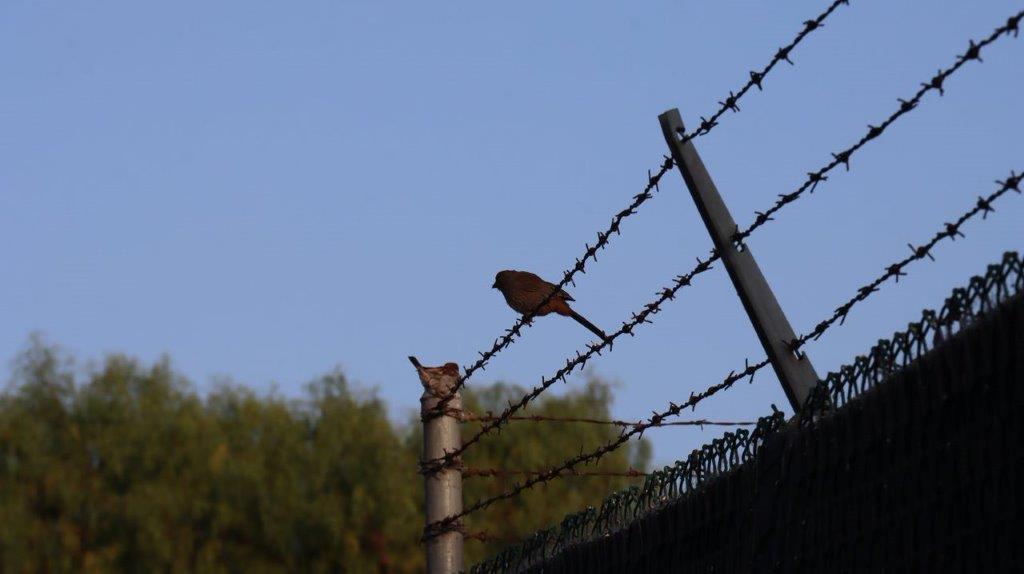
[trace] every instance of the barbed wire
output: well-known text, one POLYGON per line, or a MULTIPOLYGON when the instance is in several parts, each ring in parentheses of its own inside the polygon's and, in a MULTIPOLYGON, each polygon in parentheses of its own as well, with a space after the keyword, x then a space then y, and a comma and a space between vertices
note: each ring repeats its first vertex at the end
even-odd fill
MULTIPOLYGON (((591 506, 568 515, 557 525, 536 531, 517 546, 507 548, 491 558, 474 566, 471 572, 480 574, 522 570, 540 564, 574 546, 589 543, 630 527, 638 520, 670 505, 760 456, 769 439, 787 426, 783 413, 777 411, 768 417, 762 417, 751 433, 742 428, 713 439, 674 464, 653 472, 640 486, 614 492, 597 507, 591 506)), ((920 319, 874 345, 868 353, 858 356, 837 371, 830 372, 816 387, 803 406, 796 421, 802 428, 881 385, 892 375, 984 319, 998 313, 1024 290, 1024 263, 1017 252, 1007 251, 997 264, 988 265, 984 274, 972 277, 966 286, 954 288, 940 309, 923 311, 920 319)))
POLYGON ((506 491, 478 501, 458 513, 426 526, 424 532, 424 538, 428 539, 443 533, 464 516, 482 509, 496 502, 513 497, 535 485, 547 482, 584 463, 597 462, 604 456, 615 450, 634 436, 641 437, 647 429, 661 424, 665 418, 677 415, 687 408, 693 408, 699 402, 723 390, 727 389, 740 380, 748 379, 752 382, 756 372, 768 365, 770 361, 766 359, 756 364, 747 364, 743 371, 730 373, 722 382, 711 386, 699 393, 692 393, 687 401, 681 404, 669 403, 670 407, 661 413, 655 412, 646 422, 624 431, 615 439, 588 453, 581 453, 557 466, 542 472, 512 487, 506 491))
POLYGON ((487 362, 495 355, 512 344, 521 333, 522 328, 530 323, 540 309, 545 305, 563 288, 570 284, 575 285, 574 278, 577 273, 584 273, 588 259, 596 261, 597 252, 605 248, 612 236, 621 234, 621 223, 627 217, 636 213, 638 208, 658 191, 659 180, 675 165, 672 158, 666 156, 657 172, 653 174, 648 170, 648 182, 643 191, 634 196, 629 206, 615 215, 606 231, 597 233, 597 242, 592 246, 586 243, 584 255, 576 260, 571 268, 563 272, 563 276, 554 289, 549 293, 529 312, 521 316, 511 328, 507 330, 503 336, 496 339, 491 348, 485 352, 479 352, 480 358, 470 366, 464 367, 464 373, 457 381, 449 395, 440 401, 437 407, 429 416, 438 417, 447 406, 454 396, 477 370, 485 369, 487 362))
MULTIPOLYGON (((541 474, 546 471, 519 470, 515 469, 483 468, 462 468, 462 477, 498 477, 521 476, 535 476, 541 474)), ((572 469, 568 469, 560 474, 560 476, 595 477, 627 477, 631 478, 647 476, 650 473, 640 471, 631 467, 627 470, 623 471, 582 470, 572 469)))
MULTIPOLYGON (((663 426, 666 418, 676 416, 687 408, 694 408, 698 402, 730 387, 738 381, 749 377, 751 384, 757 371, 770 363, 766 358, 753 366, 746 360, 744 370, 730 373, 723 381, 697 394, 691 393, 690 398, 681 405, 670 402, 670 407, 662 412, 656 412, 646 421, 621 434, 615 439, 587 453, 582 453, 565 461, 560 465, 542 472, 504 492, 476 502, 458 514, 446 518, 427 526, 425 530, 425 537, 434 536, 443 532, 453 523, 463 517, 499 501, 516 496, 523 491, 556 478, 580 465, 599 461, 604 456, 617 449, 634 436, 641 436, 649 428, 663 426)), ((928 258, 934 261, 930 254, 931 249, 940 241, 947 238, 953 240, 958 236, 963 237, 960 226, 981 212, 985 220, 988 214, 995 211, 991 204, 1011 190, 1021 194, 1020 184, 1024 179, 1024 174, 1018 175, 1012 170, 1009 177, 1001 181, 997 180, 1000 188, 986 197, 979 197, 974 206, 963 214, 953 223, 945 223, 942 231, 938 232, 930 241, 918 247, 911 246, 912 255, 886 268, 886 273, 876 280, 857 290, 857 295, 836 309, 830 319, 821 322, 809 333, 798 338, 801 346, 811 339, 817 340, 829 329, 846 314, 853 305, 878 291, 878 287, 888 278, 907 275, 903 270, 910 262, 928 258)))
POLYGON ((960 227, 981 212, 984 220, 988 214, 995 211, 991 204, 1011 190, 1021 194, 1020 184, 1024 177, 1012 171, 1004 181, 996 180, 1000 188, 986 197, 979 196, 974 207, 961 215, 952 223, 945 223, 943 229, 939 231, 927 242, 916 247, 908 243, 911 253, 903 259, 885 268, 885 272, 874 280, 858 289, 856 295, 838 307, 829 318, 817 324, 813 330, 799 337, 790 343, 792 350, 797 351, 810 340, 816 340, 838 320, 841 326, 853 306, 862 301, 878 290, 882 283, 893 277, 898 284, 899 277, 907 275, 902 270, 911 263, 926 258, 934 261, 931 251, 939 242, 945 239, 955 240, 957 236, 964 237, 960 227))
MULTIPOLYGON (((575 261, 574 265, 563 273, 563 277, 552 291, 530 312, 520 317, 515 324, 496 340, 488 351, 477 353, 481 357, 472 364, 464 367, 464 373, 457 382, 450 396, 441 401, 434 417, 450 402, 451 398, 477 370, 482 370, 493 356, 512 344, 523 328, 536 316, 536 312, 549 302, 558 291, 570 284, 575 286, 574 278, 577 273, 584 273, 587 260, 596 260, 597 252, 604 249, 613 234, 621 234, 620 228, 622 220, 631 215, 657 191, 660 180, 674 165, 673 158, 666 156, 654 175, 648 169, 648 181, 643 191, 635 196, 629 206, 615 215, 606 231, 598 233, 596 245, 585 244, 585 254, 575 261)), ((821 13, 813 19, 805 21, 801 30, 789 43, 779 48, 766 66, 760 71, 749 71, 749 79, 735 94, 730 90, 729 96, 718 102, 719 108, 708 118, 701 117, 701 122, 697 129, 689 134, 682 133, 680 142, 684 143, 707 134, 717 125, 720 118, 728 111, 739 112, 738 102, 753 87, 763 90, 762 84, 766 76, 783 60, 791 64, 790 53, 812 32, 823 27, 825 21, 840 5, 849 4, 849 0, 835 0, 821 13)))
MULTIPOLYGON (((616 426, 630 428, 642 423, 642 421, 630 421, 613 419, 609 420, 577 417, 557 417, 542 415, 509 416, 510 421, 550 422, 559 423, 580 423, 616 426)), ((751 426, 756 425, 757 421, 716 421, 705 419, 695 419, 697 420, 679 421, 665 423, 660 426, 751 426)), ((487 415, 478 415, 462 411, 452 411, 452 415, 464 422, 493 422, 499 418, 489 411, 487 415)))
MULTIPOLYGON (((1016 37, 1020 21, 1024 16, 1024 10, 1007 19, 1006 24, 997 28, 986 38, 979 43, 969 40, 969 47, 965 53, 959 56, 954 64, 945 70, 941 70, 908 101, 900 100, 900 109, 878 126, 869 126, 868 134, 844 151, 832 155, 834 159, 816 172, 810 172, 808 180, 794 192, 782 195, 773 207, 765 212, 758 212, 754 223, 746 231, 734 233, 733 240, 740 244, 757 229, 772 219, 772 215, 794 201, 809 189, 813 192, 817 184, 828 179, 825 175, 839 164, 845 164, 848 170, 850 158, 868 142, 878 137, 897 119, 916 107, 925 93, 934 89, 943 93, 943 82, 969 60, 980 60, 980 50, 1002 36, 1013 32, 1016 37)), ((694 277, 711 269, 711 264, 721 258, 716 249, 712 249, 707 260, 697 259, 697 264, 691 271, 676 278, 672 286, 661 289, 658 299, 646 305, 639 313, 633 313, 632 320, 624 322, 620 329, 600 343, 590 343, 585 353, 576 352, 576 357, 571 359, 550 378, 545 378, 519 401, 514 403, 510 401, 508 408, 495 420, 485 425, 460 447, 440 458, 422 463, 421 470, 428 471, 450 464, 470 446, 495 429, 504 425, 511 416, 556 382, 563 381, 575 368, 584 366, 589 359, 613 343, 615 339, 626 332, 633 336, 632 330, 643 323, 649 323, 648 317, 658 312, 666 300, 674 299, 677 292, 691 283, 694 277)))
POLYGON ((698 258, 698 265, 690 273, 677 277, 673 285, 660 291, 657 298, 643 307, 639 312, 632 313, 632 318, 624 322, 620 328, 601 341, 590 343, 584 353, 576 352, 576 356, 566 360, 566 364, 559 369, 550 377, 542 378, 541 383, 516 402, 509 401, 509 406, 491 421, 483 424, 479 431, 454 450, 445 452, 444 456, 431 460, 421 461, 420 466, 421 473, 430 474, 455 463, 460 455, 491 431, 504 425, 517 412, 558 381, 567 382, 567 376, 578 367, 583 367, 589 359, 597 355, 625 333, 634 336, 633 329, 644 323, 650 323, 650 316, 659 312, 662 304, 667 300, 674 299, 678 291, 691 283, 693 277, 710 269, 712 260, 702 261, 698 258))
POLYGON ((756 217, 753 223, 745 230, 734 233, 732 237, 734 244, 740 245, 758 228, 774 218, 771 217, 788 204, 794 201, 807 191, 813 193, 819 183, 827 180, 826 174, 842 163, 848 171, 851 157, 868 142, 878 137, 899 118, 917 107, 924 95, 931 91, 938 91, 939 95, 944 95, 943 82, 968 62, 973 60, 981 62, 980 50, 1003 36, 1012 33, 1015 38, 1019 34, 1019 22, 1024 16, 1024 10, 1007 19, 1006 24, 997 28, 986 38, 977 43, 969 39, 969 46, 965 52, 957 57, 956 62, 944 70, 940 69, 928 82, 922 82, 921 87, 913 97, 908 100, 898 99, 899 108, 877 126, 869 125, 866 134, 851 146, 840 152, 832 154, 833 160, 818 170, 807 174, 807 180, 796 190, 787 194, 781 194, 775 204, 769 209, 763 212, 755 212, 756 217))
POLYGON ((701 121, 697 129, 690 134, 680 133, 683 144, 695 138, 709 133, 716 125, 721 116, 728 111, 740 112, 737 102, 755 85, 761 92, 763 80, 780 61, 785 61, 792 65, 792 61, 789 57, 790 53, 807 35, 823 26, 826 19, 841 5, 849 5, 849 0, 836 0, 814 19, 805 21, 799 34, 788 44, 779 48, 772 59, 760 72, 754 71, 749 71, 749 79, 739 90, 735 95, 731 90, 729 96, 722 101, 718 102, 720 106, 718 110, 708 118, 700 117, 701 121))

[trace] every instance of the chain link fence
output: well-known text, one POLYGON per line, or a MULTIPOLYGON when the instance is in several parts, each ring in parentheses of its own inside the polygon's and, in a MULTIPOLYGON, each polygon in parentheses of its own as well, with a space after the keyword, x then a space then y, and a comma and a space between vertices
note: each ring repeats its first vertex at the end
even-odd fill
POLYGON ((643 485, 614 494, 599 508, 589 508, 475 566, 471 572, 601 573, 624 572, 814 572, 1014 570, 1024 559, 1024 548, 1012 534, 1024 526, 1024 335, 1024 263, 1016 253, 1007 253, 1002 261, 954 292, 939 311, 924 311, 922 319, 821 381, 799 417, 787 422, 780 411, 760 419, 754 429, 727 433, 675 465, 650 475, 643 485))

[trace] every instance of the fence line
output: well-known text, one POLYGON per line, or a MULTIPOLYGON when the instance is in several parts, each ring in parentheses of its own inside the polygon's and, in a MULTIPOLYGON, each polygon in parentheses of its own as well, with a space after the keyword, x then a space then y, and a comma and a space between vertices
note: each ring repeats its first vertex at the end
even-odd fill
MULTIPOLYGON (((899 118, 916 107, 925 93, 932 90, 942 91, 943 82, 967 62, 973 60, 980 60, 980 50, 1004 35, 1012 33, 1016 36, 1020 20, 1024 17, 1024 10, 1006 20, 1006 24, 997 28, 986 38, 979 43, 969 40, 969 47, 964 54, 958 56, 954 64, 938 73, 928 82, 922 83, 922 87, 911 100, 901 102, 900 109, 878 126, 870 126, 867 134, 846 150, 833 155, 833 160, 815 172, 810 172, 808 180, 794 192, 782 195, 773 207, 765 212, 758 212, 755 221, 750 227, 734 236, 735 241, 742 242, 755 230, 774 218, 770 217, 809 190, 813 191, 819 183, 828 179, 825 175, 841 163, 849 169, 849 159, 868 142, 874 140, 899 118)), ((549 378, 543 378, 540 383, 517 402, 511 402, 498 419, 485 425, 459 448, 440 459, 427 462, 428 466, 450 464, 470 446, 495 429, 504 425, 510 416, 525 406, 557 381, 566 381, 566 376, 578 367, 584 366, 589 359, 611 345, 617 337, 627 333, 633 336, 633 329, 643 323, 650 323, 649 316, 657 313, 664 302, 675 298, 677 292, 691 283, 694 277, 711 269, 713 263, 719 259, 718 250, 712 249, 707 260, 697 259, 697 265, 689 272, 676 277, 672 286, 663 288, 655 301, 646 304, 640 312, 632 314, 632 319, 623 323, 622 327, 602 342, 589 344, 586 353, 576 352, 576 356, 567 360, 565 365, 549 378)))
MULTIPOLYGON (((777 410, 772 416, 762 418, 753 433, 743 429, 725 434, 691 453, 689 457, 650 475, 641 487, 634 487, 611 494, 598 508, 589 507, 565 517, 560 524, 538 531, 523 541, 472 567, 469 572, 478 574, 523 570, 537 565, 571 547, 610 535, 695 491, 709 480, 732 470, 757 456, 765 440, 779 430, 786 420, 777 410)), ((817 418, 877 385, 902 367, 906 367, 934 348, 933 343, 937 335, 945 333, 952 337, 954 329, 962 332, 998 305, 1024 292, 1024 261, 1017 253, 1007 252, 999 264, 989 265, 984 275, 972 278, 967 288, 955 288, 938 312, 927 310, 922 312, 920 320, 873 346, 869 353, 857 357, 853 363, 827 375, 819 384, 801 412, 800 425, 812 425, 817 418)))
POLYGON ((700 393, 692 393, 687 401, 679 405, 670 402, 671 408, 663 413, 656 413, 646 422, 638 425, 629 431, 625 431, 616 439, 588 453, 582 453, 558 466, 542 472, 502 493, 480 500, 466 508, 461 512, 429 525, 425 529, 424 538, 430 538, 447 531, 450 526, 464 516, 482 509, 496 502, 513 497, 535 485, 547 482, 559 476, 565 471, 587 462, 596 461, 619 447, 635 435, 640 437, 650 427, 657 426, 666 418, 677 414, 686 408, 692 408, 700 401, 732 386, 735 382, 747 378, 753 379, 754 374, 770 362, 765 359, 759 363, 751 365, 739 373, 732 373, 721 383, 709 387, 700 393))
POLYGON ((492 558, 471 568, 471 572, 504 572, 508 570, 498 565, 535 563, 570 545, 585 540, 591 535, 608 533, 646 512, 691 491, 711 477, 755 456, 767 437, 775 433, 785 422, 783 412, 775 410, 772 415, 761 418, 753 431, 740 429, 735 433, 727 432, 723 437, 692 452, 686 459, 651 474, 640 488, 634 487, 610 494, 599 508, 590 507, 565 517, 561 524, 541 530, 524 540, 520 546, 509 548, 492 558))
MULTIPOLYGON (((670 402, 670 407, 660 413, 656 412, 646 421, 621 434, 615 439, 588 453, 582 453, 499 494, 480 500, 464 509, 460 514, 451 516, 428 527, 429 532, 442 533, 448 525, 462 517, 497 502, 517 495, 523 491, 556 478, 563 472, 582 464, 599 461, 603 456, 615 450, 634 436, 642 437, 642 433, 649 428, 663 425, 664 419, 677 416, 687 408, 693 408, 700 401, 730 387, 738 381, 749 377, 751 382, 755 373, 770 362, 766 359, 754 365, 745 360, 745 368, 738 373, 733 371, 720 383, 711 386, 701 393, 692 393, 687 401, 680 405, 670 402)), ((886 267, 886 273, 883 277, 891 277, 890 270, 895 269, 905 275, 902 271, 910 262, 923 259, 940 240, 964 235, 958 230, 961 225, 979 212, 987 214, 994 211, 991 204, 1010 190, 1020 192, 1019 185, 1024 178, 1024 174, 1017 176, 1012 170, 1009 178, 998 182, 1001 188, 986 198, 981 198, 973 207, 958 218, 956 224, 945 223, 942 230, 931 241, 915 249, 915 255, 886 267), (918 251, 922 253, 921 257, 916 256, 918 251)), ((835 324, 836 320, 822 321, 810 334, 802 335, 798 340, 816 339, 835 324)), ((857 290, 856 301, 862 301, 877 291, 881 281, 877 280, 857 290)), ((839 308, 848 311, 852 304, 847 303, 839 308)))

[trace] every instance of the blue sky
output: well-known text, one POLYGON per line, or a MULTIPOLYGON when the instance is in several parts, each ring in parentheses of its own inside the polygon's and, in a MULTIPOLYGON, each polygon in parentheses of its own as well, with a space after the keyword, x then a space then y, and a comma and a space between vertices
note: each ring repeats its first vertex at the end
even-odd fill
MULTIPOLYGON (((553 281, 641 187, 666 150, 656 115, 676 106, 691 124, 760 67, 826 2, 488 3, 265 2, 61 3, 7 0, 0 7, 0 263, 0 357, 13 358, 36 330, 84 361, 122 351, 150 361, 164 354, 202 389, 225 377, 258 389, 297 395, 306 381, 338 364, 355 380, 378 389, 402 419, 418 405, 419 387, 406 355, 431 363, 469 362, 516 318, 490 284, 497 269, 530 269, 553 281)), ((946 82, 946 96, 932 95, 807 198, 787 208, 749 243, 797 331, 805 332, 915 243, 924 241, 1013 169, 1024 169, 1020 108, 1024 43, 1006 37, 946 82)), ((780 67, 696 146, 741 226, 884 117, 940 68, 1023 6, 1014 2, 857 2, 842 7, 780 67)), ((593 373, 619 381, 616 416, 636 419, 707 386, 763 353, 721 268, 702 276, 648 325, 591 364, 593 373)), ((611 331, 711 246, 679 175, 674 172, 571 291, 588 318, 611 331)), ((1006 250, 1021 248, 1024 200, 1011 194, 987 220, 968 224, 965 239, 938 247, 937 262, 912 265, 909 276, 856 308, 847 322, 807 349, 820 375, 836 368, 931 307, 1006 250)), ((589 341, 588 333, 573 322, 548 317, 494 361, 475 383, 503 379, 533 386, 589 341)), ((768 370, 755 381, 705 402, 694 416, 731 419, 758 416, 787 401, 768 370)), ((676 459, 722 430, 663 429, 650 433, 659 464, 676 459)))

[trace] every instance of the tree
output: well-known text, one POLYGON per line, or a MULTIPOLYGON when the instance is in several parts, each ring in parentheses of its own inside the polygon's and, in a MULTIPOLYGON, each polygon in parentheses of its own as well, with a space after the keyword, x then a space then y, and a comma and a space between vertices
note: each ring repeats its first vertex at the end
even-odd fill
MULTIPOLYGON (((489 543, 467 542, 467 564, 472 564, 499 550, 511 541, 522 539, 538 529, 559 523, 565 515, 599 503, 610 493, 638 482, 637 478, 583 476, 565 476, 529 490, 512 499, 496 503, 480 512, 467 517, 467 530, 485 532, 496 539, 489 543)), ((621 429, 612 426, 577 423, 512 421, 502 430, 476 444, 465 453, 466 467, 535 471, 551 468, 583 450, 589 451, 616 438, 621 429)), ((612 385, 591 375, 583 387, 558 395, 542 395, 538 402, 520 414, 599 419, 611 419, 612 385)), ((527 390, 516 385, 499 383, 479 390, 469 389, 465 394, 465 405, 472 413, 501 412, 511 400, 516 402, 527 390)), ((630 443, 602 458, 598 465, 587 466, 585 470, 623 471, 629 469, 646 470, 651 458, 649 442, 630 443)), ((525 480, 525 476, 499 476, 495 477, 468 477, 464 483, 464 498, 467 503, 504 492, 518 482, 525 480)))
MULTIPOLYGON (((37 340, 16 360, 13 380, 0 401, 0 572, 103 572, 110 571, 267 572, 276 571, 405 573, 422 571, 422 478, 415 472, 421 446, 418 420, 410 426, 394 425, 383 402, 372 392, 354 388, 337 370, 311 382, 302 398, 260 395, 237 385, 222 385, 203 397, 163 359, 148 367, 121 355, 108 356, 98 369, 82 374, 56 349, 37 340)), ((613 437, 617 429, 587 425, 514 423, 501 434, 481 442, 466 455, 470 466, 527 469, 543 468, 613 437)), ((498 536, 519 537, 558 521, 564 513, 595 503, 626 480, 602 478, 566 478, 471 517, 469 526, 498 536)), ((541 399, 533 412, 566 416, 608 417, 611 386, 593 378, 583 389, 541 399)), ((495 410, 524 391, 512 385, 499 384, 466 392, 466 406, 476 412, 495 410)), ((605 458, 602 468, 646 467, 648 451, 644 444, 605 458)), ((514 478, 468 478, 466 485, 467 502, 508 487, 514 478)), ((467 554, 471 563, 500 545, 468 543, 467 554)))

